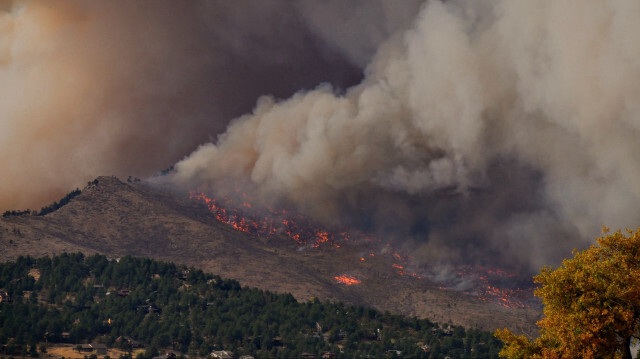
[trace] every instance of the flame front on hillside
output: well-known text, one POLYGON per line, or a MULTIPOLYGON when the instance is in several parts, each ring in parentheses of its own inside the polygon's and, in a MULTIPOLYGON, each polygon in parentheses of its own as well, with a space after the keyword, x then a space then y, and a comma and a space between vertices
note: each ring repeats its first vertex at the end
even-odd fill
MULTIPOLYGON (((300 215, 294 215, 283 209, 275 210, 270 208, 266 209, 267 213, 263 218, 258 218, 247 215, 241 211, 230 197, 219 200, 212 198, 201 192, 191 191, 190 198, 203 201, 219 221, 227 224, 240 231, 254 234, 260 237, 267 237, 280 234, 285 235, 300 244, 309 245, 316 248, 322 245, 328 245, 339 248, 341 241, 348 241, 350 237, 349 232, 332 233, 312 224, 309 220, 300 215)), ((241 193, 244 202, 238 207, 249 209, 253 208, 245 193, 241 193)))
POLYGON ((442 289, 458 289, 470 295, 476 296, 478 300, 485 301, 493 301, 505 307, 516 309, 530 307, 533 300, 533 293, 534 287, 532 282, 515 286, 513 284, 516 280, 515 275, 511 274, 499 269, 493 269, 481 267, 459 266, 454 277, 443 281, 447 285, 442 287, 442 289), (465 288, 460 289, 461 286, 465 288))
MULTIPOLYGON (((236 191, 236 201, 230 196, 224 196, 220 199, 214 199, 201 192, 191 191, 190 198, 204 202, 217 220, 230 226, 239 231, 250 233, 263 238, 277 236, 285 236, 304 246, 315 248, 326 246, 338 248, 347 243, 365 243, 369 245, 379 245, 381 256, 394 260, 390 267, 399 277, 421 280, 426 277, 442 284, 437 288, 457 290, 473 296, 482 301, 491 301, 509 308, 527 308, 532 297, 533 288, 529 285, 525 288, 511 288, 515 276, 499 269, 490 269, 479 267, 459 266, 445 279, 438 279, 428 274, 420 275, 415 272, 422 272, 416 264, 413 257, 401 254, 388 243, 383 242, 373 236, 358 232, 351 234, 347 231, 335 232, 318 225, 301 215, 292 213, 284 209, 277 210, 270 208, 264 208, 264 215, 257 215, 258 211, 246 194, 236 191)), ((337 282, 347 285, 361 284, 362 281, 351 275, 342 274, 334 277, 337 282)), ((353 262, 362 263, 368 262, 364 256, 356 256, 353 262)), ((377 256, 372 252, 368 252, 368 257, 373 260, 377 256)))
POLYGON ((336 276, 333 278, 337 280, 337 281, 346 285, 351 285, 360 284, 363 282, 362 281, 352 276, 346 275, 339 275, 341 276, 336 276))

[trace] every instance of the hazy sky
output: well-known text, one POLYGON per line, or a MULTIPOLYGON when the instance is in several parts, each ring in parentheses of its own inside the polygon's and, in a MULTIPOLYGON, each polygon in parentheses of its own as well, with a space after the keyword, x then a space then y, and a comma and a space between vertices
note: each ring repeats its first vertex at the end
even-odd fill
POLYGON ((147 176, 178 162, 174 182, 194 186, 207 183, 214 192, 222 183, 241 182, 265 200, 285 203, 325 223, 348 225, 372 231, 406 245, 426 262, 442 260, 511 265, 529 270, 557 262, 574 248, 590 244, 603 224, 614 228, 637 227, 640 213, 640 140, 640 3, 625 1, 542 1, 488 0, 439 2, 333 1, 74 2, 0 2, 0 140, 3 175, 0 179, 1 208, 37 208, 100 174, 147 176))
POLYGON ((216 138, 233 118, 252 110, 258 97, 264 94, 285 98, 302 89, 311 89, 326 81, 341 89, 360 82, 364 67, 381 41, 397 28, 408 25, 417 8, 411 1, 392 7, 387 2, 353 1, 347 8, 342 1, 316 2, 266 1, 12 1, 0 0, 0 146, 3 153, 0 164, 5 169, 0 179, 0 209, 37 208, 100 175, 112 174, 145 177, 170 166, 203 143, 216 138))

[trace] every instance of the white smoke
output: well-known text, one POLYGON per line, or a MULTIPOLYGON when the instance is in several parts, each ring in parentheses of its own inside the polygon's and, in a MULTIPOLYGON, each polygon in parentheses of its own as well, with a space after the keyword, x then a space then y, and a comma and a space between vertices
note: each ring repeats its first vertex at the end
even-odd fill
POLYGON ((313 88, 321 81, 329 81, 341 89, 361 80, 360 59, 370 57, 377 46, 390 32, 409 24, 412 13, 403 9, 416 8, 418 1, 407 1, 392 7, 389 0, 356 2, 357 8, 349 9, 336 0, 319 9, 316 3, 284 0, 249 1, 179 0, 131 1, 31 0, 0 0, 0 168, 0 206, 2 210, 40 208, 99 175, 139 176, 145 177, 168 167, 223 130, 231 119, 249 111, 260 94, 270 93, 278 97, 288 97, 301 88, 313 88), (337 29, 351 30, 360 27, 368 29, 344 38, 337 29), (377 36, 366 36, 372 28, 377 36), (348 23, 340 18, 355 19, 348 23))
MULTIPOLYGON (((640 55, 640 3, 624 1, 477 1, 429 1, 420 11, 411 28, 392 36, 379 45, 367 68, 365 81, 341 95, 326 84, 279 102, 271 96, 260 97, 252 114, 235 119, 215 143, 207 143, 177 165, 176 180, 199 183, 237 178, 251 181, 264 195, 296 204, 304 213, 327 219, 358 212, 369 219, 364 221, 390 235, 411 236, 423 257, 489 262, 506 256, 535 268, 568 255, 570 248, 583 246, 596 236, 602 223, 614 228, 638 226, 640 211, 640 161, 634 156, 640 152, 640 55)), ((351 55, 356 63, 361 56, 357 50, 351 55)))

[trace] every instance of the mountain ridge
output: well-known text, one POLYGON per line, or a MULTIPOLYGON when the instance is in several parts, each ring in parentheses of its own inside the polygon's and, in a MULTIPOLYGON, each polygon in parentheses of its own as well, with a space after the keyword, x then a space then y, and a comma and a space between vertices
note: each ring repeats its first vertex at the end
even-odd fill
POLYGON ((298 301, 314 298, 366 305, 381 310, 474 328, 489 330, 505 327, 530 335, 536 334, 535 322, 540 316, 540 307, 518 309, 506 308, 493 302, 483 302, 472 296, 455 291, 439 289, 438 284, 426 280, 397 275, 392 269, 393 259, 383 256, 360 263, 353 259, 368 248, 363 244, 352 244, 338 248, 327 246, 319 248, 302 247, 289 238, 282 237, 262 238, 239 231, 217 220, 203 203, 193 200, 185 193, 145 182, 125 182, 113 176, 102 176, 93 181, 67 204, 44 216, 23 215, 0 217, 0 261, 6 261, 24 255, 40 256, 79 251, 87 254, 100 253, 112 257, 131 255, 148 257, 192 266, 238 280, 243 285, 278 292, 291 292, 298 301), (335 277, 344 274, 356 275, 363 283, 349 286, 336 281, 335 277))

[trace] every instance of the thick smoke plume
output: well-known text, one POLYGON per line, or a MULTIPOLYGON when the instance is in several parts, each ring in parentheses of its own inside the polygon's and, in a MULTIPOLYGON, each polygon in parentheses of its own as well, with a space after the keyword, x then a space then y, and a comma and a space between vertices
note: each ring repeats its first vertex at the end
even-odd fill
POLYGON ((415 1, 391 8, 390 2, 356 1, 351 8, 345 8, 340 1, 325 2, 322 8, 311 2, 271 1, 47 1, 0 1, 0 168, 0 209, 37 209, 101 174, 131 175, 145 177, 166 168, 224 130, 231 119, 251 110, 258 96, 267 93, 284 98, 303 88, 313 88, 322 82, 329 82, 341 89, 361 81, 362 68, 380 43, 391 33, 409 24, 419 4, 415 1))
MULTIPOLYGON (((640 140, 640 3, 625 1, 480 1, 426 2, 409 29, 397 32, 377 47, 362 83, 343 93, 326 84, 281 101, 267 95, 259 98, 252 113, 235 119, 217 141, 206 144, 177 164, 176 180, 194 183, 217 183, 235 179, 251 183, 266 198, 285 203, 326 222, 355 225, 410 244, 423 259, 521 265, 532 270, 544 264, 555 264, 574 247, 583 247, 597 235, 602 224, 615 228, 638 227, 640 211, 640 140)), ((362 60, 361 48, 348 54, 355 64, 362 60)), ((322 21, 314 26, 324 29, 322 21)))

